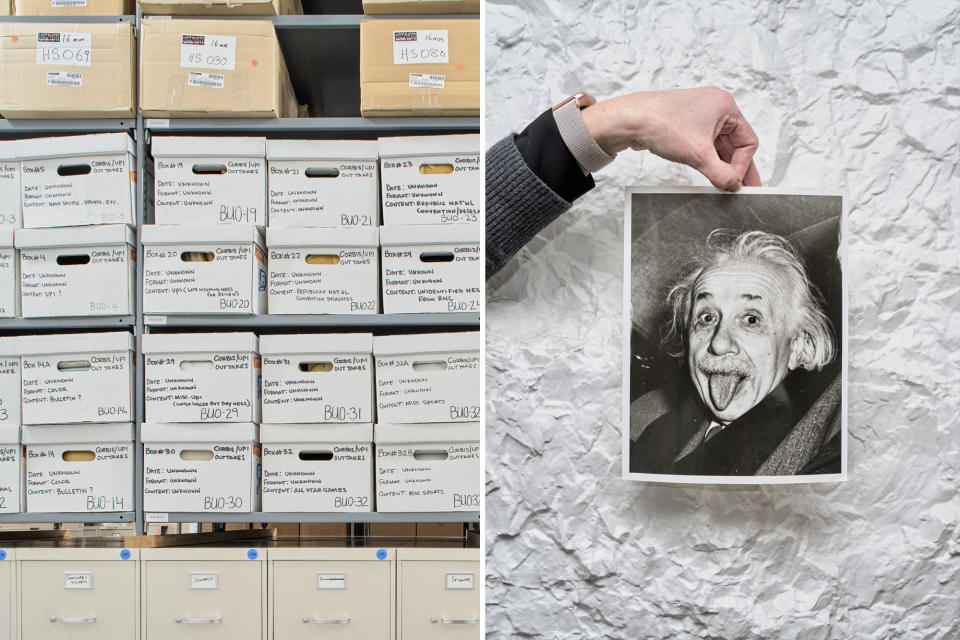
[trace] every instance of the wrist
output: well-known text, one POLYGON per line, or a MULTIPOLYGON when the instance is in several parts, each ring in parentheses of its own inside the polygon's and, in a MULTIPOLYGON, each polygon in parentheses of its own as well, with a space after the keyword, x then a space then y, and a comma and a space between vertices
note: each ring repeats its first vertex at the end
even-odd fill
POLYGON ((636 114, 632 117, 622 109, 615 99, 598 103, 581 112, 584 125, 591 136, 606 153, 614 155, 628 148, 641 150, 646 147, 640 141, 638 134, 629 124, 638 120, 636 114))
POLYGON ((584 113, 595 106, 596 102, 594 98, 588 94, 580 93, 572 95, 552 109, 557 128, 567 148, 582 171, 584 175, 588 175, 602 168, 614 160, 616 154, 610 154, 601 146, 597 142, 586 128, 583 118, 584 113))

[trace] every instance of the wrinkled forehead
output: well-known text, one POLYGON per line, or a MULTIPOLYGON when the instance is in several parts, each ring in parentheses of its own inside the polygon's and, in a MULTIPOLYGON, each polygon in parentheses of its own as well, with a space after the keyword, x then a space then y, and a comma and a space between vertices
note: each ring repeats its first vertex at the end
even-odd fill
POLYGON ((752 304, 764 306, 774 311, 787 311, 785 305, 792 297, 792 284, 781 268, 766 262, 757 260, 745 260, 728 258, 702 270, 694 282, 691 292, 691 301, 694 307, 702 304, 711 303, 715 305, 752 304))

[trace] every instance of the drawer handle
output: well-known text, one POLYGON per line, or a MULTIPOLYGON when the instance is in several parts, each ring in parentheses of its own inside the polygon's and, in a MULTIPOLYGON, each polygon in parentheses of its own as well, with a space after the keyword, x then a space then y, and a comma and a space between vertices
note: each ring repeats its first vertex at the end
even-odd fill
POLYGON ((54 617, 50 617, 50 622, 55 623, 57 622, 69 624, 88 623, 96 623, 96 617, 78 618, 54 617))
POLYGON ((334 619, 306 618, 302 619, 303 623, 321 624, 325 625, 332 624, 347 624, 351 621, 349 617, 348 618, 334 619))
POLYGON ((175 623, 194 624, 222 624, 222 617, 216 618, 179 618, 175 618, 175 623))
POLYGON ((456 625, 467 625, 478 624, 479 620, 478 618, 472 619, 450 619, 442 617, 440 618, 432 618, 430 623, 435 623, 439 622, 443 624, 456 625))

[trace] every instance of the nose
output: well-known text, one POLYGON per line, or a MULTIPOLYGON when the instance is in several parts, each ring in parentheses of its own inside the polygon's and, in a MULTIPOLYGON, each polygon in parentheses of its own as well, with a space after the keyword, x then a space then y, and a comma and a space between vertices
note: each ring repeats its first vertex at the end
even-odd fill
POLYGON ((717 325, 713 335, 710 341, 709 350, 712 355, 720 356, 739 353, 739 347, 735 337, 733 328, 728 320, 722 319, 717 325))

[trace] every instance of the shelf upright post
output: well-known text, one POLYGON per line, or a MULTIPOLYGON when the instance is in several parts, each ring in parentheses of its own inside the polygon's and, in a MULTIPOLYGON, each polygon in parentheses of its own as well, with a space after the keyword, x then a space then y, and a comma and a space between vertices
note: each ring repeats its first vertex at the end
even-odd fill
POLYGON ((134 474, 135 535, 142 535, 146 532, 143 505, 143 462, 142 425, 144 418, 144 361, 142 347, 142 337, 144 330, 142 306, 142 296, 144 276, 144 254, 142 240, 142 230, 145 219, 146 201, 147 157, 146 131, 143 118, 139 111, 139 58, 142 14, 139 2, 137 2, 134 26, 135 34, 135 63, 137 67, 135 90, 137 107, 135 116, 136 120, 137 177, 136 188, 136 224, 137 272, 134 297, 135 331, 135 397, 134 401, 135 413, 134 453, 135 459, 134 474))

